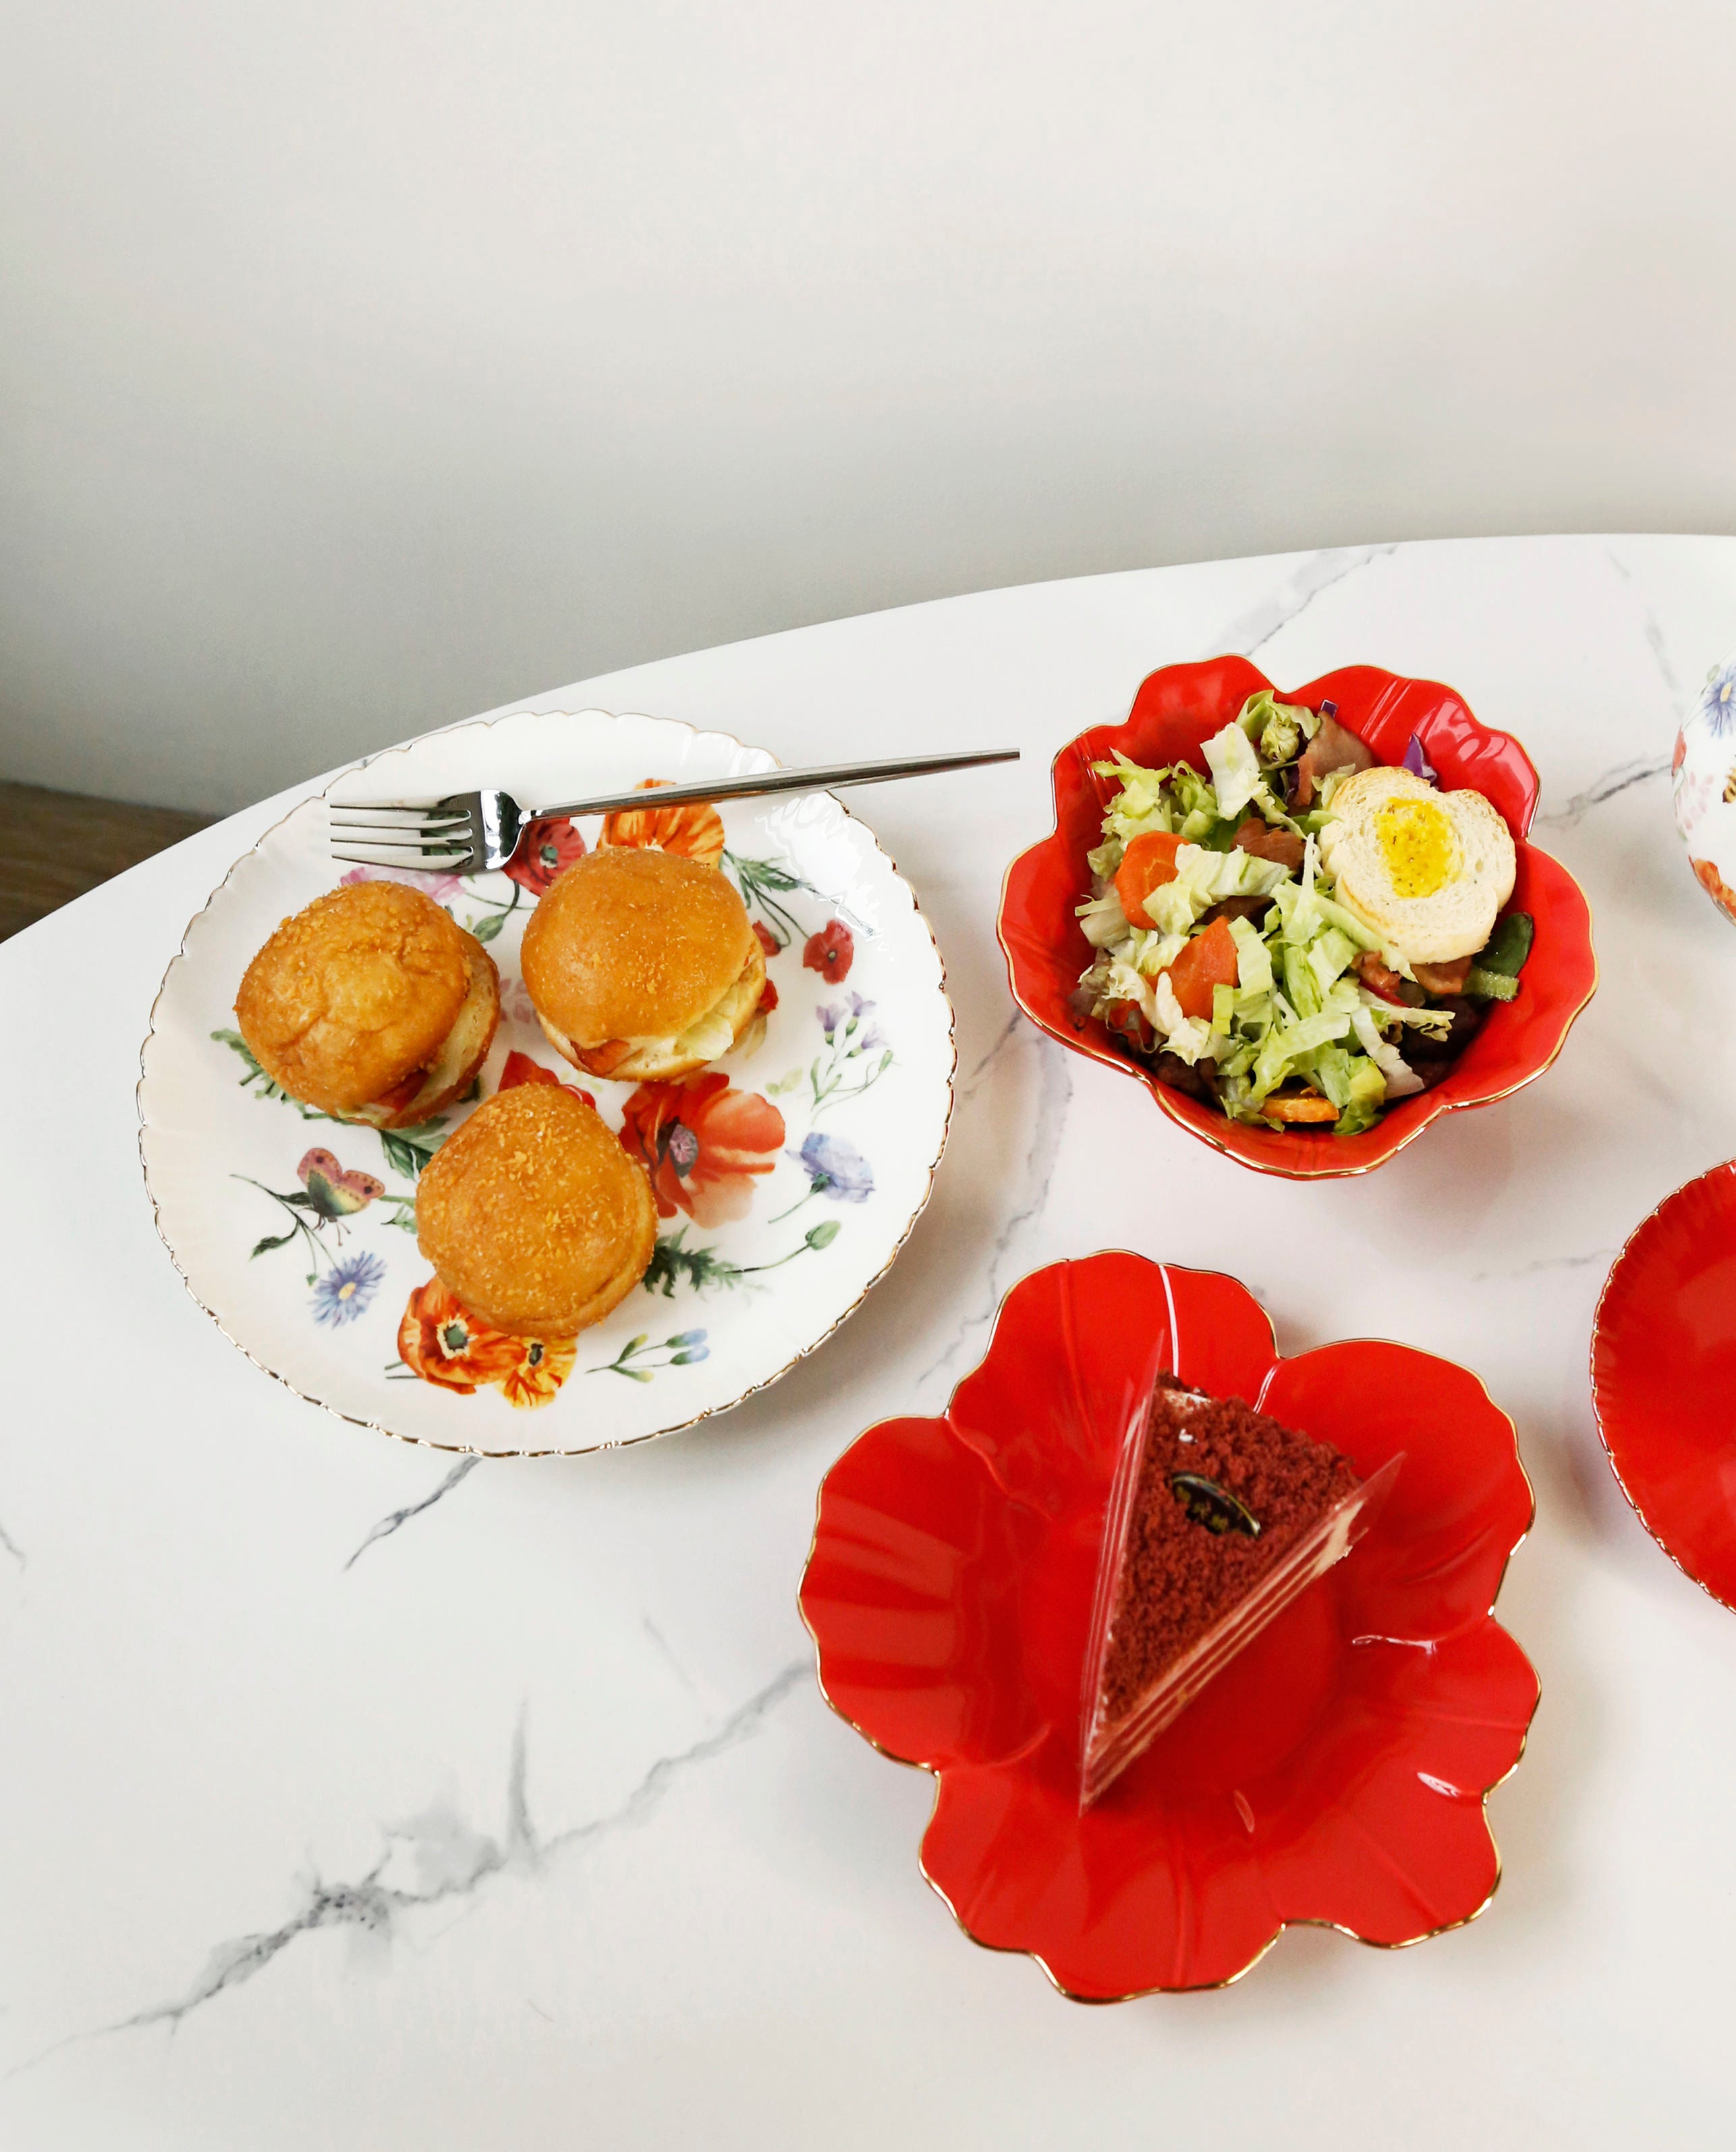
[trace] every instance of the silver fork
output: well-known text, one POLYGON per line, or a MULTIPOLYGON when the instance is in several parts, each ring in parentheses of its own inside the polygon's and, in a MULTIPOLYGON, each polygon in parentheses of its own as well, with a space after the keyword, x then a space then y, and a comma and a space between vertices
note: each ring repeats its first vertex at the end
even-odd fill
POLYGON ((460 875, 500 870, 511 860, 529 824, 550 816, 573 817, 791 793, 816 792, 1019 759, 1018 750, 994 750, 891 759, 799 770, 772 770, 743 777, 625 790, 576 801, 529 808, 503 790, 481 789, 425 803, 327 803, 332 855, 344 862, 460 875))

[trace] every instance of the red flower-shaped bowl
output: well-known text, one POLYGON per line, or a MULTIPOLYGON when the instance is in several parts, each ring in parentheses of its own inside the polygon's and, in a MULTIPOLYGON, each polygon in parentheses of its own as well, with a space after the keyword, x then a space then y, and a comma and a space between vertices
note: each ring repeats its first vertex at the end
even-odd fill
POLYGON ((1374 1945, 1405 1945, 1471 1920, 1490 1901, 1500 1874, 1483 1799, 1517 1764, 1539 1692, 1531 1666, 1490 1611, 1510 1555, 1530 1525, 1533 1503, 1510 1422, 1468 1371, 1396 1343, 1357 1340, 1282 1360, 1264 1311, 1236 1281, 1112 1251, 1036 1271, 1007 1297, 984 1363, 961 1383, 944 1418, 890 1419, 865 1432, 826 1474, 801 1600, 826 1698, 867 1740, 940 1781, 921 1855, 923 1874, 977 1941, 1034 1957, 1061 1992, 1085 2001, 1222 1985, 1246 1972, 1290 1922, 1326 1923, 1374 1945), (1392 1496, 1362 1545, 1269 1626, 1083 1817, 1079 1813, 1080 1679, 1101 1530, 1129 1388, 1165 1338, 1170 1364, 1190 1385, 1245 1399, 1346 1452, 1364 1475, 1404 1452, 1392 1496))
POLYGON ((1003 890, 997 926, 1015 1000, 1026 1014, 1063 1044, 1137 1078, 1170 1119, 1247 1166, 1297 1180, 1366 1173, 1393 1156, 1444 1110, 1485 1104, 1512 1094, 1551 1066, 1597 983, 1586 901, 1568 870, 1525 841, 1539 789, 1535 769, 1515 738, 1480 724, 1451 688, 1363 666, 1342 668, 1280 697, 1312 708, 1332 700, 1339 719, 1385 764, 1398 764, 1414 733, 1446 789, 1471 787, 1485 794, 1509 824, 1519 855, 1513 906, 1533 915, 1536 937, 1516 1000, 1494 1007, 1478 1035, 1439 1086, 1390 1106, 1373 1128, 1356 1136, 1250 1127, 1171 1089, 1122 1046, 1099 1020, 1076 1017, 1069 999, 1094 954, 1074 913, 1091 886, 1086 853, 1098 844, 1112 788, 1092 768, 1118 751, 1148 767, 1199 757, 1200 744, 1236 715, 1249 694, 1273 685, 1246 658, 1229 657, 1162 668, 1144 680, 1124 724, 1093 728, 1062 749, 1053 766, 1057 829, 1012 864, 1003 890))
POLYGON ((1617 1480, 1647 1528, 1686 1574, 1724 1604, 1736 1609, 1736 1444, 1733 1444, 1732 1398, 1736 1397, 1736 1161, 1713 1168, 1669 1195, 1631 1236, 1609 1272, 1594 1320, 1591 1354, 1593 1399, 1601 1433, 1617 1480))

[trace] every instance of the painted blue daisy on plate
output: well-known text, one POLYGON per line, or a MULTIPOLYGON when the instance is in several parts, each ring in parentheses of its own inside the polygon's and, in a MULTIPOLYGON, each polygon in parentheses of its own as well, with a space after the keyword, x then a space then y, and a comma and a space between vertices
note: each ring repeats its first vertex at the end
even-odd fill
POLYGON ((1703 692, 1699 713, 1704 717, 1708 729, 1716 738, 1723 738, 1736 724, 1736 660, 1713 669, 1703 692))
POLYGON ((385 1276, 387 1266, 381 1257, 364 1251, 339 1261, 319 1280, 310 1298, 315 1321, 326 1327, 338 1328, 352 1322, 365 1311, 385 1276))
POLYGON ((861 1204, 874 1192, 874 1177, 871 1164, 854 1145, 843 1138, 819 1130, 808 1134, 799 1150, 787 1153, 807 1170, 810 1184, 807 1193, 778 1217, 786 1217, 816 1195, 838 1202, 861 1204))

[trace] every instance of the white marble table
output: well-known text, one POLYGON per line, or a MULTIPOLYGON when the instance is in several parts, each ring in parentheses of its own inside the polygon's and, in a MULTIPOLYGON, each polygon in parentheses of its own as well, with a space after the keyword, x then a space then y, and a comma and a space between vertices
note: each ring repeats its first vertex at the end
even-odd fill
POLYGON ((135 1160, 133 1079, 151 997, 188 915, 293 794, 231 818, 3 947, 5 1402, 0 1454, 0 2146, 22 2152, 444 2152, 444 2147, 1175 2144, 1431 2147, 1728 2144, 1728 1927, 1736 1905, 1736 1622, 1675 1571, 1622 1504, 1595 1438, 1586 1376, 1590 1309, 1614 1248, 1663 1193, 1736 1148, 1736 942, 1690 879, 1672 825, 1666 769, 1677 714, 1736 632, 1736 541, 1614 538, 1411 545, 1114 576, 947 601, 678 659, 551 693, 530 707, 641 708, 723 727, 791 758, 1010 739, 1027 759, 977 779, 857 795, 931 914, 958 1005, 960 1103, 935 1200, 895 1270, 832 1343, 732 1415, 633 1451, 541 1464, 458 1462, 358 1433, 264 1380, 193 1306, 155 1239, 135 1160), (973 1949, 916 1870, 931 1784, 875 1756, 819 1699, 794 1601, 820 1474, 862 1425, 893 1410, 936 1408, 977 1357, 1004 1287, 1040 1262, 1111 1243, 1241 1274, 1269 1304, 1286 1350, 1367 1331, 1473 1363, 1517 1421, 1540 1510, 1500 1602, 1544 1686, 1528 1759, 1490 1803, 1506 1880, 1475 1926, 1398 1954, 1302 1930, 1226 1992, 1086 2011, 1058 1999, 1030 1962, 973 1949), (1580 876, 1593 902, 1603 986, 1555 1072, 1510 1102, 1449 1120, 1370 1180, 1299 1187, 1251 1176, 1160 1121, 1127 1082, 1063 1054, 1013 1016, 992 924, 1004 861, 1048 826, 1048 756, 1083 724, 1119 717, 1147 668, 1234 648, 1290 683, 1353 659, 1444 678, 1530 746, 1545 780, 1538 836, 1580 876))

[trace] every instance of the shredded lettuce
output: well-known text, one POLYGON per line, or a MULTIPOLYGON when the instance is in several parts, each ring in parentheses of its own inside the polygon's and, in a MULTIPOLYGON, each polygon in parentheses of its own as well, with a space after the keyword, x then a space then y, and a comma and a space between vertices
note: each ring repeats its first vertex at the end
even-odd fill
POLYGON ((1076 914, 1088 941, 1095 947, 1108 948, 1126 939, 1132 931, 1117 891, 1112 886, 1101 896, 1076 907, 1076 914))
POLYGON ((1307 959, 1323 995, 1348 968, 1358 953, 1356 945, 1340 929, 1322 921, 1322 928, 1307 947, 1307 959))
MULTIPOLYGON (((1373 1124, 1384 1105, 1424 1088, 1401 1048, 1408 1032, 1441 1036, 1452 1024, 1447 1009, 1393 1003, 1368 990, 1357 972, 1358 957, 1372 950, 1393 972, 1412 978, 1411 965, 1365 919, 1338 899, 1321 835, 1330 822, 1330 795, 1344 772, 1327 779, 1319 807, 1292 816, 1269 781, 1319 728, 1315 714, 1262 691, 1199 751, 1207 774, 1185 763, 1150 770, 1120 757, 1095 767, 1119 786, 1089 859, 1097 894, 1077 907, 1082 927, 1096 953, 1080 980, 1094 1014, 1104 1018, 1117 1003, 1137 1007, 1162 1048, 1192 1065, 1210 1065, 1221 1104, 1231 1119, 1257 1122, 1273 1092, 1302 1084, 1335 1108, 1337 1132, 1351 1135, 1373 1124), (1184 1014, 1169 973, 1207 913, 1229 898, 1261 899, 1253 916, 1228 921, 1236 953, 1236 984, 1214 986, 1209 1020, 1184 1014), (1180 836, 1173 877, 1143 899, 1150 927, 1133 926, 1110 881, 1132 837, 1154 829, 1180 836), (1250 810, 1303 838, 1302 863, 1295 873, 1235 847, 1236 830, 1250 810)), ((1529 947, 1529 921, 1515 914, 1502 923, 1473 967, 1468 991, 1510 997, 1529 947)))
POLYGON ((1369 1061, 1377 1067, 1383 1075, 1386 1095, 1395 1098, 1410 1095, 1423 1089, 1422 1083, 1404 1059, 1398 1046, 1382 1037, 1371 1009, 1363 1005, 1352 1013, 1354 1032, 1369 1061))
POLYGON ((1181 1010, 1167 973, 1159 977, 1155 991, 1155 1028, 1163 1033, 1166 1048, 1191 1066, 1211 1053, 1213 1043, 1211 1026, 1199 1019, 1187 1018, 1181 1010))
POLYGON ((1378 1066, 1368 1058, 1355 1063, 1350 1079, 1349 1096, 1340 1114, 1336 1132, 1342 1134, 1358 1134, 1373 1124, 1384 1102, 1396 1094, 1378 1066))
POLYGON ((1163 789, 1170 774, 1165 770, 1146 769, 1118 755, 1112 760, 1092 765, 1095 774, 1114 779, 1120 788, 1104 823, 1105 835, 1129 842, 1134 836, 1154 830, 1166 831, 1174 828, 1173 815, 1163 789))
POLYGON ((1203 743, 1202 752, 1211 770, 1219 818, 1233 821, 1241 815, 1265 781, 1259 757, 1242 726, 1233 721, 1203 743))
POLYGON ((1256 744, 1261 761, 1268 765, 1287 764, 1298 756, 1303 742, 1313 737, 1321 723, 1317 714, 1304 707, 1278 703, 1272 690, 1261 690, 1247 698, 1237 722, 1256 744))
POLYGON ((1217 852, 1186 842, 1176 851, 1175 879, 1150 891, 1143 900, 1145 911, 1164 933, 1185 933, 1209 907, 1220 901, 1236 896, 1266 896, 1277 891, 1287 881, 1284 869, 1275 862, 1260 860, 1244 851, 1217 852))
POLYGON ((1233 917, 1228 924, 1238 953, 1238 985, 1244 996, 1266 995, 1271 992, 1273 978, 1271 953, 1260 934, 1247 919, 1233 917))

